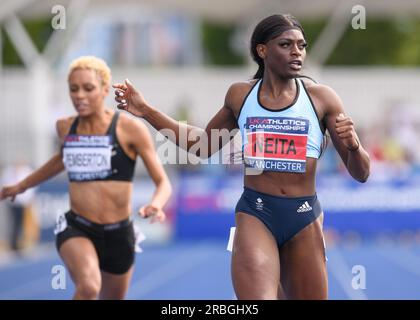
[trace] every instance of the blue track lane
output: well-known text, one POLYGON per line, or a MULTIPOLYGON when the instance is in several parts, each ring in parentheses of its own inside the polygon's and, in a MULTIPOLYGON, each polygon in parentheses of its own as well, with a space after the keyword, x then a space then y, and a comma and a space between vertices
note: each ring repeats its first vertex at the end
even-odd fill
MULTIPOLYGON (((143 253, 137 254, 136 267, 128 294, 126 299, 156 300, 211 299, 231 300, 235 298, 230 277, 230 254, 226 249, 226 242, 201 241, 203 242, 186 242, 155 246, 145 246, 143 253)), ((329 281, 329 299, 420 299, 420 246, 391 244, 383 245, 369 243, 364 245, 348 246, 327 246, 329 281), (357 265, 363 267, 366 272, 366 289, 356 289, 352 288, 352 268, 357 265)), ((67 272, 65 290, 53 289, 51 284, 54 276, 52 272, 53 266, 63 264, 52 246, 49 250, 45 249, 40 252, 35 251, 28 257, 11 260, 0 264, 0 299, 71 299, 74 288, 67 272)))

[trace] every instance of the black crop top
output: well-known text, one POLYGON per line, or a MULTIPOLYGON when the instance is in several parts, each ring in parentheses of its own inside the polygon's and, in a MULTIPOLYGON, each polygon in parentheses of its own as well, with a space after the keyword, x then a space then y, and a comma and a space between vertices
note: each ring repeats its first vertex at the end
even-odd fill
POLYGON ((110 125, 105 135, 78 135, 77 132, 79 117, 76 117, 64 142, 62 150, 64 164, 68 174, 69 180, 74 182, 95 181, 109 181, 113 180, 120 181, 132 181, 136 162, 127 155, 122 148, 118 140, 116 133, 116 124, 120 113, 115 112, 110 125))

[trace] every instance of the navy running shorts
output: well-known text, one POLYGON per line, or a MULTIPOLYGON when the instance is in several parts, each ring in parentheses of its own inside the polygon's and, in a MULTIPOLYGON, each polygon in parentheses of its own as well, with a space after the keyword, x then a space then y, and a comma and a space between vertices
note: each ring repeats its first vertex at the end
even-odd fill
POLYGON ((242 195, 236 206, 235 212, 242 212, 254 216, 264 223, 271 232, 275 238, 279 247, 284 244, 300 231, 313 222, 319 217, 322 212, 321 206, 316 194, 312 196, 300 197, 291 197, 275 196, 263 193, 245 187, 242 195))

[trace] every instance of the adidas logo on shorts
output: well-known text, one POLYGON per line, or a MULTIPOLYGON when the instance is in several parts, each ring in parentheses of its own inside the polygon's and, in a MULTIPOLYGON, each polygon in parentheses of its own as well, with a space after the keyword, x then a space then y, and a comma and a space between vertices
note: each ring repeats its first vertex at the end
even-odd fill
POLYGON ((312 208, 306 200, 305 203, 300 206, 297 210, 297 213, 302 213, 307 212, 312 210, 312 208))
POLYGON ((256 205, 256 210, 258 210, 262 211, 264 208, 263 209, 264 204, 262 199, 261 198, 257 198, 256 205))

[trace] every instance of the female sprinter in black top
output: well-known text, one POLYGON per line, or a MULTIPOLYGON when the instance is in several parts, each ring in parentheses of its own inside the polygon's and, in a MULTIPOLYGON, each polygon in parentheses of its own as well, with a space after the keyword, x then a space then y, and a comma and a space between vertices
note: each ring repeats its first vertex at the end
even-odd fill
POLYGON ((77 59, 71 63, 68 78, 70 97, 78 115, 58 120, 56 124, 57 130, 62 146, 61 150, 44 165, 26 178, 15 185, 2 188, 0 192, 0 200, 9 197, 13 200, 16 195, 56 175, 66 168, 69 180, 70 211, 59 217, 55 231, 57 249, 70 273, 75 285, 74 299, 123 299, 128 289, 134 267, 135 249, 135 237, 131 217, 132 182, 137 155, 141 157, 156 186, 156 190, 149 204, 140 209, 140 214, 144 217, 152 216, 152 221, 163 221, 166 217, 162 209, 171 195, 171 185, 162 167, 157 160, 152 139, 146 126, 140 122, 106 108, 104 102, 109 90, 111 73, 104 60, 91 56, 85 56, 77 59))

